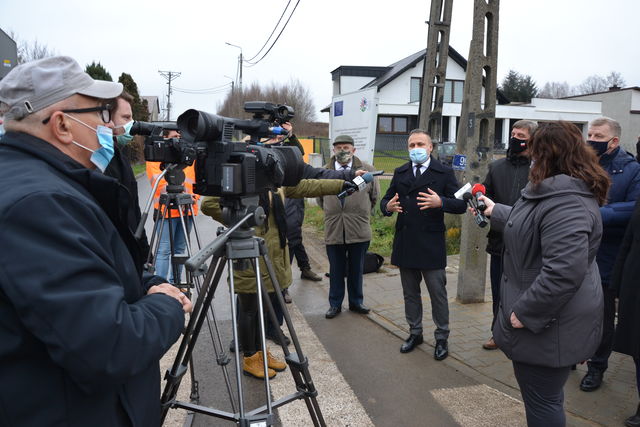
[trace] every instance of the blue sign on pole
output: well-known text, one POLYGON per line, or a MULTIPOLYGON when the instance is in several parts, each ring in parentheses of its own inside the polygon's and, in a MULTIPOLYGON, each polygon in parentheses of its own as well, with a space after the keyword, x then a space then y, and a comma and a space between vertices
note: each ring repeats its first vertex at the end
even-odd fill
POLYGON ((465 170, 466 168, 466 156, 464 155, 456 154, 454 157, 452 164, 452 168, 455 170, 465 170))

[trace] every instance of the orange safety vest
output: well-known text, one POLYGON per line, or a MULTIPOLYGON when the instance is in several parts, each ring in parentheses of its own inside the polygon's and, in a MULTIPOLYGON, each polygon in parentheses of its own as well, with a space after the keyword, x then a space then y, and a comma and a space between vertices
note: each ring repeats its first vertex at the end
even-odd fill
MULTIPOLYGON (((184 185, 186 194, 192 194, 195 203, 192 206, 193 213, 197 216, 198 210, 198 201, 200 197, 199 195, 193 193, 193 185, 195 182, 195 171, 194 166, 189 166, 184 169, 185 177, 184 185)), ((158 178, 162 173, 160 166, 161 162, 146 162, 146 172, 151 184, 152 188, 158 178)), ((160 195, 166 192, 167 183, 163 178, 158 185, 154 195, 154 206, 157 211, 159 208, 159 203, 160 195)), ((171 219, 179 217, 179 213, 177 209, 171 209, 170 214, 171 219)))

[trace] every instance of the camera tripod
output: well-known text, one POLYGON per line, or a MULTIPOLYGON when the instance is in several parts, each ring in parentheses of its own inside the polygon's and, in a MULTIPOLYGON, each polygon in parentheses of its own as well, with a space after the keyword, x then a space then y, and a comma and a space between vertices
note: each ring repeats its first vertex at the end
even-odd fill
MULTIPOLYGON (((181 281, 180 267, 193 253, 190 236, 191 228, 193 228, 198 251, 201 249, 201 241, 194 218, 193 206, 195 202, 190 194, 185 194, 183 185, 185 177, 183 170, 177 164, 168 164, 153 185, 145 210, 142 214, 142 218, 136 233, 136 237, 140 238, 149 213, 152 207, 153 199, 158 186, 163 178, 167 181, 166 193, 160 195, 158 206, 158 215, 156 219, 150 241, 150 251, 145 267, 146 271, 153 273, 155 268, 158 254, 158 249, 163 236, 164 224, 171 219, 171 211, 178 211, 179 225, 185 239, 185 247, 186 253, 180 254, 176 253, 175 235, 171 226, 167 227, 168 231, 170 247, 170 267, 173 274, 174 285, 179 288, 191 299, 193 288, 199 293, 202 286, 203 277, 206 272, 205 268, 201 268, 195 271, 185 270, 185 282, 181 281), (191 227, 186 223, 191 220, 191 227)), ((222 340, 215 314, 212 309, 209 314, 212 322, 207 319, 207 323, 217 362, 221 366, 225 383, 230 395, 231 391, 231 383, 229 374, 226 367, 230 359, 224 354, 222 340)), ((192 360, 189 366, 191 382, 190 401, 199 403, 199 385, 195 375, 194 364, 192 360)), ((235 408, 233 398, 230 405, 235 408)))
POLYGON ((273 425, 275 417, 272 410, 299 399, 304 399, 314 426, 326 426, 317 399, 317 393, 308 369, 308 359, 304 356, 281 292, 264 240, 255 236, 253 226, 262 224, 265 218, 264 211, 258 205, 258 196, 241 196, 221 200, 225 222, 233 225, 225 230, 220 229, 217 238, 185 263, 186 269, 192 272, 200 272, 208 259, 212 256, 212 261, 207 271, 203 286, 199 289, 195 305, 175 360, 165 377, 167 381, 161 398, 163 423, 169 408, 180 408, 234 422, 242 427, 273 425), (186 372, 202 326, 211 308, 213 298, 223 273, 226 264, 227 266, 235 355, 237 388, 239 411, 233 413, 176 400, 177 391, 186 372), (253 410, 245 410, 244 403, 242 373, 236 314, 236 302, 234 296, 234 265, 243 270, 250 265, 255 272, 260 341, 263 350, 264 382, 266 404, 253 410), (280 328, 276 328, 280 343, 296 386, 296 392, 272 402, 270 390, 265 334, 264 305, 272 323, 278 325, 276 315, 267 291, 262 282, 259 258, 263 259, 273 286, 295 349, 295 353, 289 352, 280 328))

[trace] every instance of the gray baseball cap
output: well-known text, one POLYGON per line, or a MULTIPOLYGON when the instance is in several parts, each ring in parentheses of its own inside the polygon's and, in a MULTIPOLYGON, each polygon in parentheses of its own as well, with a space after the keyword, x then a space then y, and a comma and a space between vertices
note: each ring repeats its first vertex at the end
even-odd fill
POLYGON ((8 107, 4 118, 19 120, 30 114, 38 111, 72 96, 78 94, 100 99, 110 99, 115 98, 123 92, 123 85, 119 83, 95 80, 81 69, 79 65, 74 59, 64 56, 55 56, 22 64, 11 71, 5 78, 0 81, 0 101, 8 107))

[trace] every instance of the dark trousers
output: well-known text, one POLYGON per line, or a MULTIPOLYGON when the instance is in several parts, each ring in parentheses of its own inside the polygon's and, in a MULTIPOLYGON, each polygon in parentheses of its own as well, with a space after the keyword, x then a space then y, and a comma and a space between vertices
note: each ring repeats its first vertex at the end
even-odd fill
POLYGON ((640 358, 634 358, 635 365, 636 369, 636 373, 637 387, 638 393, 640 397, 640 358))
POLYGON ((293 260, 294 256, 295 256, 298 266, 300 270, 309 269, 310 265, 309 258, 307 254, 304 246, 301 240, 293 245, 290 241, 289 246, 290 264, 293 260))
POLYGON ((434 334, 435 340, 447 340, 450 332, 449 327, 449 311, 446 287, 446 275, 444 269, 430 270, 423 270, 406 268, 400 267, 401 283, 402 284, 405 307, 405 314, 407 322, 410 328, 410 334, 421 335, 423 330, 422 323, 423 313, 420 284, 423 278, 431 299, 432 317, 436 327, 434 334))
POLYGON ((615 300, 616 296, 614 292, 609 289, 608 285, 603 284, 604 309, 603 332, 601 342, 595 353, 588 362, 589 369, 596 370, 603 372, 608 368, 608 359, 612 351, 613 340, 615 328, 615 300))
POLYGON ((491 331, 493 328, 499 308, 500 300, 500 284, 502 273, 502 256, 496 255, 490 255, 490 278, 491 282, 492 302, 493 317, 491 327, 491 331))
POLYGON ((345 275, 347 281, 348 299, 350 307, 363 304, 363 273, 364 257, 369 245, 369 241, 356 243, 335 245, 326 245, 326 249, 330 265, 330 278, 329 301, 331 307, 341 307, 345 293, 345 275))
MULTIPOLYGON (((238 338, 240 346, 246 356, 249 356, 262 349, 261 342, 259 319, 258 300, 256 293, 238 293, 237 317, 238 329, 238 338)), ((274 293, 269 293, 269 297, 273 305, 279 324, 282 324, 283 315, 274 293)), ((269 317, 266 306, 264 307, 265 323, 265 332, 267 332, 269 327, 273 327, 270 321, 268 321, 269 317)))
POLYGON ((558 368, 552 368, 526 364, 513 361, 515 376, 518 382, 525 407, 528 427, 564 427, 566 423, 564 408, 564 395, 563 388, 568 378, 570 371, 570 367, 558 368))

